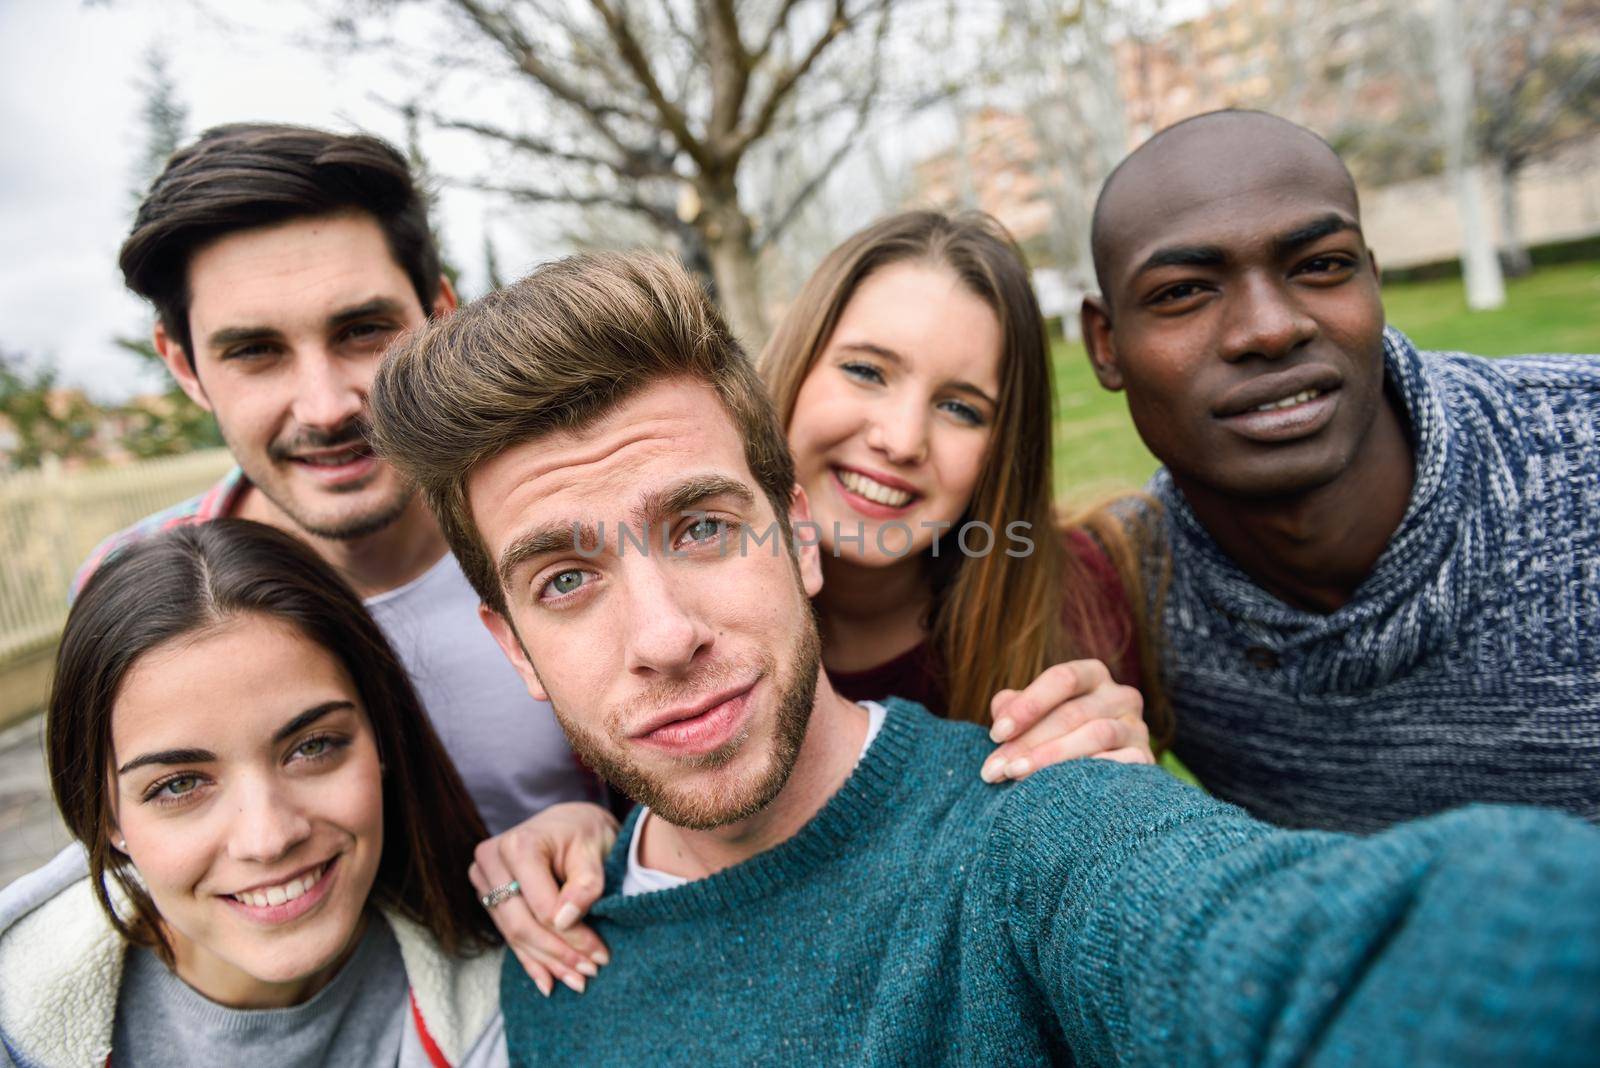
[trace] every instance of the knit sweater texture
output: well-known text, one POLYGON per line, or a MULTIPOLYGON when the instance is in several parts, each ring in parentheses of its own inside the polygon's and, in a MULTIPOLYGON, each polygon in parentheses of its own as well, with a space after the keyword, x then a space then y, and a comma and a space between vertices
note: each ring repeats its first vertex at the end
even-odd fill
POLYGON ((1600 815, 1600 356, 1535 356, 1494 359, 1419 351, 1392 328, 1384 336, 1388 386, 1403 408, 1415 452, 1414 487, 1407 513, 1371 572, 1346 605, 1327 615, 1290 607, 1255 584, 1211 538, 1163 469, 1150 487, 1165 508, 1172 572, 1164 609, 1167 685, 1177 721, 1175 752, 1211 792, 1279 825, 1366 832, 1471 802, 1509 802, 1559 807, 1594 822, 1600 815))
POLYGON ((885 726, 844 786, 795 837, 743 863, 675 889, 619 897, 634 822, 626 824, 607 866, 607 891, 590 915, 614 958, 580 997, 561 987, 545 999, 512 960, 502 972, 502 1005, 513 1064, 1123 1064, 1134 1065, 1583 1063, 1600 1043, 1600 830, 1557 813, 1477 807, 1367 839, 1273 829, 1153 768, 1086 760, 1045 769, 1020 784, 986 787, 975 773, 991 746, 978 727, 933 719, 917 706, 890 700, 885 726))

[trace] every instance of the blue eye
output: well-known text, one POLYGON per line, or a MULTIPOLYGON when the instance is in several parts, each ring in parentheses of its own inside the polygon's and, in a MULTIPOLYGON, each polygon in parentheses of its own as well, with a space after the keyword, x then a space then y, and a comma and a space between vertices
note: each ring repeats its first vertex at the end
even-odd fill
POLYGON ((858 361, 851 361, 840 365, 841 370, 848 376, 859 380, 881 384, 884 380, 882 373, 877 367, 869 363, 858 361))
POLYGON ((979 426, 983 424, 984 420, 982 412, 972 406, 962 402, 953 400, 940 403, 939 408, 950 413, 969 426, 979 426))
POLYGON ((583 571, 576 569, 569 569, 560 572, 550 579, 544 588, 558 595, 565 595, 578 589, 583 583, 585 576, 583 571))
POLYGON ((685 529, 684 535, 686 539, 694 541, 707 541, 719 535, 726 525, 720 520, 707 517, 698 520, 685 529))

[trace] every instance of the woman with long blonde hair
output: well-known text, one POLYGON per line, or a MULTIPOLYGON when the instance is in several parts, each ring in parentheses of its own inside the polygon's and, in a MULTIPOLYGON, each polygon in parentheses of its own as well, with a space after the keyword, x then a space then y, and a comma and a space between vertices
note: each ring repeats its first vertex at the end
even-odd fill
MULTIPOLYGON (((815 603, 822 625, 825 662, 836 687, 851 697, 906 696, 952 718, 995 724, 998 741, 1035 717, 1017 701, 1019 690, 1035 706, 1080 689, 1088 667, 1067 672, 1055 666, 1094 659, 1143 692, 1150 739, 1164 742, 1169 726, 1148 635, 1134 509, 1100 506, 1059 521, 1052 489, 1053 376, 1045 327, 1022 255, 1002 226, 988 215, 918 211, 883 218, 832 250, 806 282, 762 353, 758 364, 783 422, 824 550, 825 583, 815 603)), ((1076 755, 1095 755, 1093 740, 1121 742, 1098 754, 1134 759, 1150 753, 1132 715, 1121 733, 1101 722, 1076 755)))

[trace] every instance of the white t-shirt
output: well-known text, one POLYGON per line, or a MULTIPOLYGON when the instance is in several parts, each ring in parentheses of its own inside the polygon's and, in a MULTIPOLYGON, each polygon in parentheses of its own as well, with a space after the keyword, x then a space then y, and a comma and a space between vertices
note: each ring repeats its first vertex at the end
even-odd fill
POLYGON ((408 584, 364 601, 395 649, 421 699, 422 704, 492 834, 501 833, 555 802, 598 799, 596 781, 584 771, 571 749, 549 703, 535 700, 477 615, 479 600, 452 554, 447 553, 435 566, 408 584))
MULTIPOLYGON (((629 846, 628 861, 621 892, 625 896, 678 887, 686 884, 689 879, 642 865, 639 860, 639 845, 646 820, 650 817, 650 809, 642 806, 629 846)), ((865 755, 885 722, 886 708, 874 700, 859 702, 869 715, 868 729, 857 764, 865 755)))

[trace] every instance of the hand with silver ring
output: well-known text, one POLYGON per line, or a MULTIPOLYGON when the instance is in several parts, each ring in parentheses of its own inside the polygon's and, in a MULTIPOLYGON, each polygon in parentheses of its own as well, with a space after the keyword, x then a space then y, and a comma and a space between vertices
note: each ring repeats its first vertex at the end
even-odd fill
POLYGON ((519 882, 514 880, 510 882, 494 888, 480 898, 481 903, 485 909, 492 910, 495 906, 512 897, 520 894, 521 890, 519 882))

